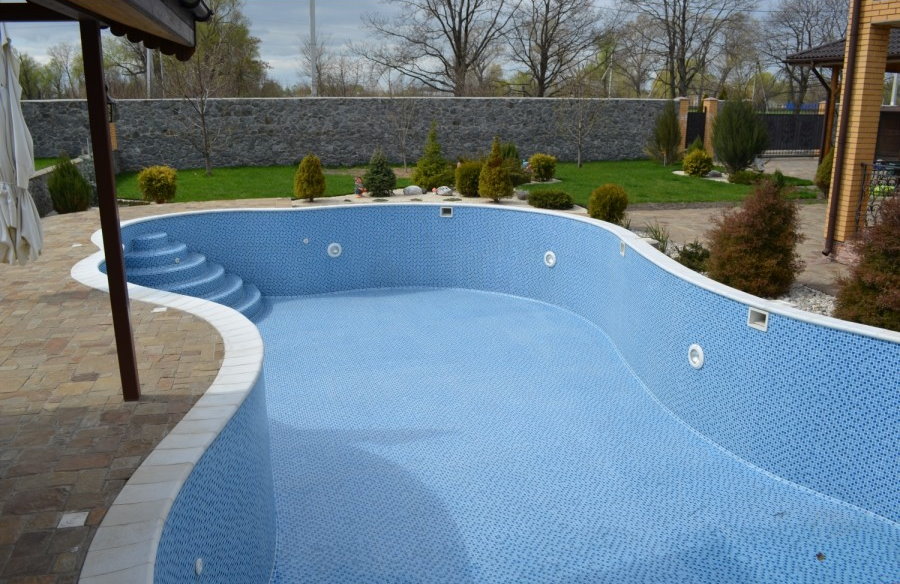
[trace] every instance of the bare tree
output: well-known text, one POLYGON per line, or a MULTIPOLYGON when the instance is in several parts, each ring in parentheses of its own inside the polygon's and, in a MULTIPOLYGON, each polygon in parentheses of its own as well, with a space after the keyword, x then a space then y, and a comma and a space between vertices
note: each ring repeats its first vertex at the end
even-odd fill
POLYGON ((82 58, 79 51, 74 45, 67 43, 61 43, 48 48, 50 60, 46 67, 56 98, 73 98, 84 97, 84 75, 82 58))
POLYGON ((710 55, 724 28, 732 19, 753 7, 752 0, 623 0, 626 4, 645 17, 647 22, 654 25, 645 32, 646 38, 665 61, 665 80, 670 98, 687 95, 694 78, 707 68, 710 55))
POLYGON ((436 91, 461 96, 469 96, 473 67, 479 64, 484 65, 485 58, 499 42, 519 0, 385 0, 398 7, 402 15, 390 20, 379 14, 371 14, 366 17, 366 26, 385 42, 381 45, 362 48, 363 56, 382 66, 393 69, 436 91))
POLYGON ((586 80, 580 83, 573 82, 569 85, 570 93, 567 97, 559 100, 555 107, 556 128, 559 135, 572 142, 576 149, 576 162, 579 169, 583 166, 583 149, 588 138, 600 123, 602 118, 600 107, 600 100, 586 97, 584 96, 595 94, 599 90, 586 80))
POLYGON ((241 11, 241 0, 207 0, 213 15, 209 21, 198 25, 196 50, 193 58, 186 62, 166 57, 164 73, 167 94, 181 98, 181 105, 175 108, 184 127, 183 137, 203 156, 207 176, 212 174, 212 155, 217 144, 221 143, 226 128, 220 120, 211 115, 211 99, 216 97, 253 95, 258 93, 267 80, 266 73, 267 65, 259 59, 259 40, 249 35, 249 24, 241 11))
MULTIPOLYGON (((763 36, 758 21, 747 15, 733 19, 724 30, 717 54, 710 59, 709 79, 703 79, 704 83, 708 82, 712 85, 711 90, 714 95, 726 95, 728 99, 754 99, 754 86, 760 67, 760 40, 763 36)), ((699 96, 704 93, 705 85, 698 92, 699 96)))
POLYGON ((391 134, 396 140, 404 170, 407 170, 409 141, 416 121, 421 115, 417 100, 412 99, 392 97, 386 104, 386 115, 391 127, 391 134))
POLYGON ((618 30, 616 48, 617 57, 614 64, 615 70, 626 82, 629 90, 633 97, 643 97, 649 91, 648 87, 663 61, 658 52, 654 50, 653 36, 646 33, 654 26, 645 15, 639 15, 637 18, 627 23, 618 30))
POLYGON ((540 97, 551 96, 559 91, 561 81, 570 76, 595 53, 595 42, 598 35, 599 14, 594 8, 591 0, 524 0, 514 12, 506 37, 511 53, 512 62, 522 67, 532 78, 531 86, 523 89, 526 95, 540 97))
POLYGON ((771 64, 779 68, 788 82, 789 100, 796 104, 802 104, 809 90, 812 72, 810 67, 785 65, 782 61, 787 55, 802 51, 840 38, 845 34, 848 8, 846 0, 781 0, 766 22, 767 35, 764 50, 771 64))
POLYGON ((301 75, 309 77, 311 86, 317 88, 319 95, 325 95, 322 91, 324 83, 324 77, 328 68, 328 62, 330 55, 326 47, 325 40, 319 39, 314 45, 308 35, 304 37, 301 49, 301 75))

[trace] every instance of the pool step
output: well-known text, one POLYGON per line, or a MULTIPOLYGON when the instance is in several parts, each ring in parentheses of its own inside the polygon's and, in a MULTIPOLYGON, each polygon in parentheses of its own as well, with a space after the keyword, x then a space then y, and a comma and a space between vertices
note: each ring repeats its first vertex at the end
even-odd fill
POLYGON ((165 232, 154 232, 134 238, 125 253, 126 272, 128 281, 139 285, 201 298, 231 307, 250 318, 259 312, 263 302, 262 295, 256 286, 245 283, 241 277, 227 272, 222 265, 209 261, 204 254, 189 250, 184 243, 171 240, 165 232))

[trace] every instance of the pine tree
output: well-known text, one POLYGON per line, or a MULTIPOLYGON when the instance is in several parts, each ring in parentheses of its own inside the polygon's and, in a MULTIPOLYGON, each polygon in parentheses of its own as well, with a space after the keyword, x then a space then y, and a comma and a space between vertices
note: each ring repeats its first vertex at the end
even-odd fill
POLYGON ((433 121, 428 134, 422 157, 418 161, 412 175, 412 182, 427 191, 440 186, 448 185, 453 182, 453 170, 446 160, 442 156, 441 147, 437 138, 437 124, 433 121))
POLYGON ((376 149, 371 157, 369 167, 363 178, 363 184, 372 196, 377 197, 391 196, 393 190, 396 186, 397 179, 393 170, 390 166, 386 157, 381 149, 376 149))
POLYGON ((315 197, 324 195, 325 191, 325 179, 320 159, 315 155, 310 153, 302 159, 298 168, 294 176, 294 196, 298 199, 306 199, 311 203, 315 197))
POLYGON ((713 145, 715 157, 722 162, 729 174, 745 169, 751 165, 754 161, 765 149, 768 143, 768 137, 766 128, 753 109, 752 104, 742 101, 727 101, 723 106, 713 124, 713 145))
POLYGON ((674 102, 668 102, 658 117, 649 143, 646 150, 651 157, 665 165, 673 164, 678 160, 682 139, 680 126, 674 102))
POLYGON ((484 164, 479 177, 478 192, 481 197, 493 199, 497 203, 502 198, 510 197, 513 193, 513 188, 508 169, 504 162, 500 147, 500 139, 495 137, 492 146, 491 152, 484 164))

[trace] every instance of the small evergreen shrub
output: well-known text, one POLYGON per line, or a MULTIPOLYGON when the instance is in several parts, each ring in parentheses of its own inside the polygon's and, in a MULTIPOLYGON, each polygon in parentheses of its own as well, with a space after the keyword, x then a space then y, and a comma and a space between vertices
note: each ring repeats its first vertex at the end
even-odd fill
POLYGON ((674 259, 688 268, 698 272, 706 272, 710 251, 700 241, 696 240, 676 249, 676 254, 674 259))
POLYGON ((498 203, 500 199, 512 196, 513 192, 513 186, 510 179, 508 167, 504 164, 504 160, 501 155, 499 138, 495 138, 492 145, 492 151, 482 167, 479 177, 478 192, 481 197, 491 199, 498 203))
POLYGON ((628 199, 626 191, 620 186, 615 184, 607 184, 599 187, 594 190, 589 198, 588 211, 589 216, 593 218, 617 224, 621 224, 625 217, 625 213, 628 203, 628 199))
POLYGON ((294 182, 293 189, 295 198, 300 199, 307 199, 310 203, 317 197, 324 195, 326 186, 325 179, 320 159, 315 155, 310 153, 302 159, 294 176, 294 182))
POLYGON ((537 208, 558 210, 571 209, 574 203, 572 198, 567 192, 560 190, 537 190, 530 192, 528 198, 529 205, 537 208))
POLYGON ((542 153, 536 153, 531 156, 529 160, 529 165, 531 168, 533 178, 535 181, 544 182, 553 179, 555 175, 557 159, 554 156, 542 153))
POLYGON ((829 192, 833 167, 834 155, 834 147, 823 158, 817 169, 814 179, 815 186, 819 188, 823 195, 823 196, 827 196, 829 192))
POLYGON ((894 196, 883 203, 879 222, 866 231, 856 249, 859 255, 859 261, 848 278, 839 280, 840 289, 837 295, 834 317, 900 332, 900 196, 894 196))
POLYGON ((173 201, 175 199, 177 187, 177 171, 173 168, 168 166, 158 165, 145 168, 140 171, 137 176, 138 184, 143 199, 161 204, 173 201))
POLYGON ((744 202, 741 208, 715 219, 713 229, 709 232, 710 254, 708 261, 708 277, 757 296, 773 298, 788 292, 803 264, 796 252, 796 246, 802 239, 796 206, 773 181, 766 180, 759 184, 744 202))
POLYGON ((478 190, 479 178, 482 167, 482 162, 478 161, 463 161, 456 167, 455 182, 456 189, 463 197, 478 197, 478 190))
POLYGON ((433 122, 427 137, 422 157, 418 160, 411 177, 412 183, 419 186, 426 192, 440 186, 453 184, 454 170, 450 164, 443 158, 437 136, 437 125, 433 122))
POLYGON ((747 170, 740 170, 730 173, 728 176, 728 181, 733 184, 750 185, 759 183, 762 178, 762 174, 755 171, 747 170))
POLYGON ((516 145, 512 142, 502 142, 500 146, 500 150, 501 156, 505 159, 510 159, 514 160, 518 163, 520 159, 519 151, 516 145))
POLYGON ((668 102, 663 110, 657 118, 655 126, 646 150, 649 156, 665 165, 670 165, 678 160, 682 137, 677 113, 674 102, 668 102))
POLYGON ((703 139, 697 136, 694 140, 688 147, 686 152, 689 153, 700 150, 701 151, 705 151, 705 145, 703 139))
POLYGON ((396 186, 397 178, 386 157, 381 149, 376 149, 373 154, 370 160, 369 167, 363 177, 363 185, 373 197, 379 197, 390 196, 396 186))
POLYGON ((684 158, 682 164, 683 171, 690 176, 703 177, 713 169, 713 159, 704 149, 694 150, 687 153, 684 158))
POLYGON ((48 179, 48 188, 54 209, 57 213, 62 214, 84 211, 89 209, 92 192, 92 188, 90 184, 81 174, 78 169, 68 156, 62 153, 48 179))
POLYGON ((713 136, 712 140, 715 155, 722 163, 730 175, 750 166, 759 155, 765 150, 768 143, 768 137, 766 127, 756 114, 751 104, 744 101, 726 101, 713 124, 713 136))
POLYGON ((504 164, 507 168, 511 183, 514 187, 531 182, 532 180, 532 175, 522 168, 520 161, 509 158, 504 159, 504 164))

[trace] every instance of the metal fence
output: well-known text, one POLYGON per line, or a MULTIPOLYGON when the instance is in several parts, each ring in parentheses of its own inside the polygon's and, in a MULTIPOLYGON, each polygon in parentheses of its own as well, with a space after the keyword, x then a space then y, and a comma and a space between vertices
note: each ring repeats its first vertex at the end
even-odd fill
POLYGON ((863 164, 864 176, 863 191, 858 202, 855 218, 858 231, 879 223, 882 206, 891 197, 897 196, 900 183, 900 163, 883 163, 877 162, 873 164, 863 164))
POLYGON ((818 155, 821 145, 824 128, 825 116, 816 111, 787 109, 774 111, 770 109, 758 114, 765 125, 769 135, 769 145, 764 155, 769 156, 807 156, 818 155))

